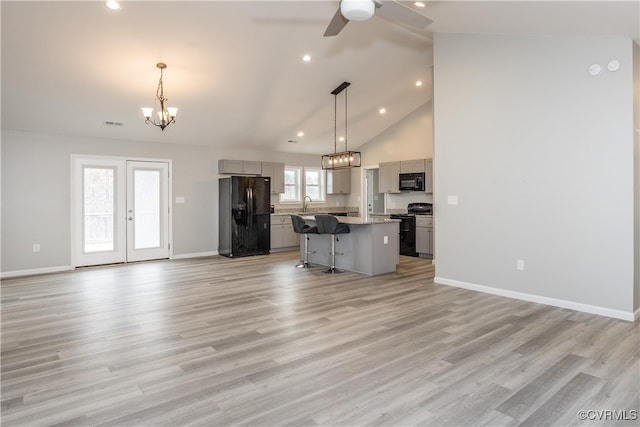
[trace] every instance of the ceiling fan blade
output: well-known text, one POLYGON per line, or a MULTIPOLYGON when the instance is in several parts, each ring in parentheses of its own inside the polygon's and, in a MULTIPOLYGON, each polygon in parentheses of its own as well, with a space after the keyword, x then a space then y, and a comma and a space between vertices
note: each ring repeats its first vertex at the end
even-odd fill
POLYGON ((338 8, 332 19, 329 24, 324 34, 324 37, 334 36, 338 34, 346 25, 350 21, 341 14, 340 6, 338 8))
POLYGON ((424 29, 434 21, 411 8, 395 1, 383 1, 377 10, 376 8, 376 15, 387 19, 419 29, 424 29))

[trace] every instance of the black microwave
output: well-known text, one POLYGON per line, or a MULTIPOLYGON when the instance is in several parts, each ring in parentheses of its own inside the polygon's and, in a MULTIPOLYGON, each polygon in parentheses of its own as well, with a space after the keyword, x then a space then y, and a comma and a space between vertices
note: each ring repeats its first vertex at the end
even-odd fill
POLYGON ((425 172, 421 173, 403 173, 399 174, 399 190, 404 191, 425 191, 425 186, 424 182, 425 178, 425 172))

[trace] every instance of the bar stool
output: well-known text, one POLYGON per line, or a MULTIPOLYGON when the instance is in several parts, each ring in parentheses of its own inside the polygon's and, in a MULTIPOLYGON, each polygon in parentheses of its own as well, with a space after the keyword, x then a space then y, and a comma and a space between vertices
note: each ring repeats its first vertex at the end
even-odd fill
MULTIPOLYGON (((335 257, 336 255, 335 244, 338 239, 335 237, 339 234, 345 234, 350 233, 350 229, 348 225, 339 222, 337 218, 331 215, 315 215, 318 231, 321 234, 332 234, 331 255, 331 267, 323 273, 341 273, 344 271, 335 268, 335 257)), ((340 253, 341 256, 344 253, 340 253)))
POLYGON ((310 253, 308 250, 308 241, 309 239, 308 234, 318 234, 318 226, 309 226, 301 216, 292 214, 291 219, 294 231, 295 232, 304 235, 304 259, 300 261, 296 268, 309 268, 311 267, 308 261, 308 254, 310 253))

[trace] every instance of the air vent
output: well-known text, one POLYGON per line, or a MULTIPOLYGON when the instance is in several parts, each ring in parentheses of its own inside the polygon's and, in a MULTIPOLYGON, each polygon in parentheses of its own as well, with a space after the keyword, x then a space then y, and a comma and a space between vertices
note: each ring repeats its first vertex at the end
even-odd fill
POLYGON ((110 126, 123 126, 123 123, 121 122, 109 121, 105 121, 104 124, 110 126))

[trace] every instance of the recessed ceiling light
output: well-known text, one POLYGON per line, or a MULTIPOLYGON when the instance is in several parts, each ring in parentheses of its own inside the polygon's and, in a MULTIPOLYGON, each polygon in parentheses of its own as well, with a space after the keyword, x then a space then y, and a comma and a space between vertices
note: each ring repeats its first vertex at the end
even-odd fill
POLYGON ((303 137, 304 136, 304 132, 301 131, 297 133, 298 138, 299 137, 303 137))
POLYGON ((416 1, 418 2, 414 2, 414 5, 418 7, 423 8, 425 7, 425 3, 424 2, 416 1))
POLYGON ((306 62, 310 62, 312 58, 311 57, 309 54, 305 54, 302 58, 303 61, 306 62))
POLYGON ((384 108, 380 108, 379 111, 380 114, 384 114, 386 113, 386 109, 384 108))
POLYGON ((120 5, 117 0, 109 0, 106 2, 106 6, 111 9, 113 10, 117 10, 120 9, 120 5))
POLYGON ((339 136, 339 141, 342 142, 346 141, 345 140, 345 137, 341 136, 340 138, 339 136))
POLYGON ((418 88, 419 87, 423 85, 423 82, 419 80, 418 81, 417 80, 415 84, 418 88))

